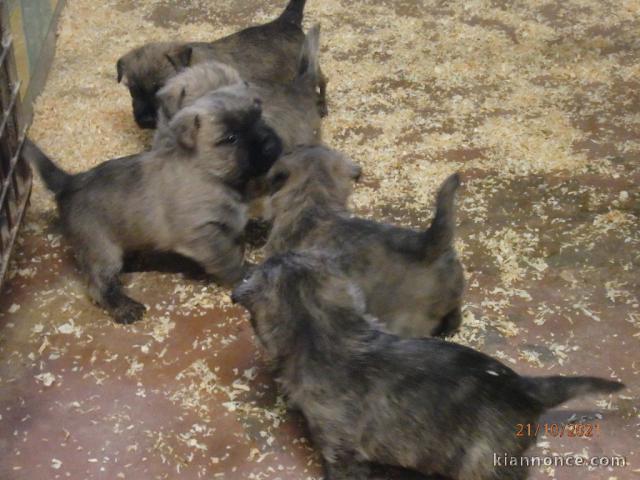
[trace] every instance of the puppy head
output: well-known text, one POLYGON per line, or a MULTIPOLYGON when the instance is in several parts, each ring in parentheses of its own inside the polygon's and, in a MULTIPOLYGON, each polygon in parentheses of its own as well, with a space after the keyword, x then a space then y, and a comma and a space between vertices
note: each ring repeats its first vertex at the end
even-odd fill
POLYGON ((176 75, 167 80, 165 85, 157 94, 157 100, 161 111, 167 119, 171 119, 180 109, 191 105, 199 98, 207 93, 218 89, 222 87, 242 82, 240 75, 234 68, 218 62, 210 61, 187 68, 176 75))
POLYGON ((323 197, 344 207, 353 190, 353 183, 359 179, 362 173, 361 167, 339 151, 322 146, 311 146, 309 147, 300 147, 290 154, 283 156, 272 168, 267 177, 267 181, 271 195, 271 202, 274 212, 278 212, 282 208, 286 208, 292 196, 305 195, 312 195, 323 197))
POLYGON ((241 94, 234 90, 219 89, 200 98, 191 106, 181 109, 168 124, 169 136, 175 148, 179 150, 180 156, 196 163, 206 174, 217 178, 237 189, 242 190, 249 179, 266 173, 282 152, 282 143, 276 132, 263 121, 260 100, 249 95, 241 94))
POLYGON ((120 58, 117 62, 117 76, 118 82, 124 82, 130 91, 135 121, 142 128, 155 128, 157 116, 157 103, 156 94, 164 85, 168 79, 191 64, 192 47, 187 44, 158 42, 144 45, 129 52, 120 58))
POLYGON ((345 277, 334 265, 333 258, 320 252, 289 252, 271 257, 261 265, 253 270, 234 290, 231 297, 233 302, 240 304, 249 311, 252 325, 256 334, 267 351, 274 357, 285 355, 298 343, 298 337, 312 331, 318 333, 336 330, 336 320, 354 316, 359 319, 364 315, 365 307, 364 296, 359 288, 345 277))

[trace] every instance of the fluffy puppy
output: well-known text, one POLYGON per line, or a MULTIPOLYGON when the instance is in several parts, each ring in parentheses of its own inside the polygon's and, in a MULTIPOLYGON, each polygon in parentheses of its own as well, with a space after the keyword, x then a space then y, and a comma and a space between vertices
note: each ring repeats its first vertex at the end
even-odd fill
POLYGON ((296 77, 287 84, 266 81, 244 82, 237 71, 231 67, 214 61, 205 62, 184 70, 167 81, 165 86, 157 93, 159 108, 157 137, 163 135, 164 126, 180 109, 190 105, 202 95, 220 88, 226 88, 229 92, 234 91, 241 95, 249 95, 262 99, 264 120, 279 134, 285 151, 289 151, 299 144, 314 144, 320 141, 321 116, 318 109, 320 73, 319 68, 319 41, 320 27, 316 24, 307 34, 301 50, 296 77))
POLYGON ((280 384, 290 400, 306 417, 312 438, 324 459, 327 480, 367 480, 370 474, 370 462, 392 465, 416 470, 426 475, 438 475, 457 480, 513 480, 527 478, 527 468, 494 466, 494 455, 520 457, 535 439, 515 436, 517 424, 535 424, 543 412, 576 396, 598 392, 607 393, 624 388, 622 383, 591 377, 522 377, 497 360, 469 348, 434 338, 404 339, 378 330, 366 316, 363 298, 357 286, 332 265, 333 259, 316 254, 289 253, 270 258, 235 289, 231 298, 248 309, 256 335, 274 363, 280 384))
POLYGON ((461 321, 460 303, 464 285, 462 268, 453 246, 455 224, 454 213, 454 197, 460 178, 454 174, 444 182, 437 195, 435 219, 426 231, 417 231, 388 225, 352 216, 347 207, 347 201, 352 191, 353 183, 361 174, 361 168, 341 153, 322 146, 301 148, 277 161, 267 176, 267 184, 272 192, 266 217, 273 223, 266 247, 267 256, 295 249, 321 247, 336 256, 339 266, 363 290, 368 310, 386 324, 389 331, 404 336, 445 335, 457 329, 461 321))
MULTIPOLYGON (((119 82, 124 80, 131 94, 134 118, 141 128, 156 128, 157 105, 156 94, 164 85, 169 78, 185 68, 209 60, 216 60, 235 68, 245 80, 259 80, 289 83, 296 73, 298 54, 305 38, 301 26, 306 0, 291 0, 279 18, 269 23, 245 29, 211 43, 203 42, 162 42, 150 43, 134 49, 121 57, 117 62, 117 77, 119 82)), ((326 113, 326 80, 322 76, 320 108, 326 113)))
POLYGON ((207 61, 185 69, 169 79, 163 88, 157 92, 158 108, 158 130, 162 131, 168 124, 171 118, 182 108, 192 105, 199 98, 210 92, 226 86, 242 83, 243 81, 236 69, 216 61, 207 61))
POLYGON ((281 153, 281 143, 275 132, 264 123, 259 105, 253 99, 216 93, 202 98, 176 115, 162 144, 148 152, 107 161, 83 173, 69 174, 60 169, 33 143, 27 141, 23 154, 39 171, 46 186, 54 193, 65 234, 72 245, 80 268, 87 280, 90 297, 110 313, 116 322, 126 324, 140 320, 146 307, 125 294, 118 279, 125 252, 147 250, 172 251, 193 259, 222 284, 232 284, 242 277, 244 265, 243 233, 246 221, 246 210, 239 192, 252 176, 263 174, 281 153))

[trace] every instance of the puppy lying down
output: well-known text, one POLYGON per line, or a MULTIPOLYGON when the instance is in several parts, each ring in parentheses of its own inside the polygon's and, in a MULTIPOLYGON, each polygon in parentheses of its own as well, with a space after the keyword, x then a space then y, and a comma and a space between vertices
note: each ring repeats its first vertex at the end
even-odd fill
MULTIPOLYGON (((213 42, 155 42, 146 44, 129 51, 117 61, 117 80, 126 84, 131 96, 134 117, 140 128, 156 128, 157 103, 156 94, 165 84, 167 80, 184 69, 202 62, 213 60, 229 65, 238 71, 244 79, 251 81, 266 81, 287 84, 294 78, 298 64, 298 56, 305 37, 301 27, 306 0, 290 0, 281 15, 271 22, 247 28, 213 42)), ((321 75, 319 109, 326 115, 326 79, 321 75)))
POLYGON ((302 144, 314 144, 320 141, 321 116, 318 108, 320 80, 319 55, 319 41, 320 27, 316 24, 307 34, 299 55, 297 75, 288 82, 258 81, 245 82, 234 68, 216 61, 203 62, 182 71, 167 81, 166 85, 158 92, 158 129, 156 133, 156 140, 163 135, 163 131, 167 123, 179 110, 192 104, 200 97, 212 91, 222 88, 259 98, 262 102, 264 121, 275 130, 282 140, 285 153, 302 144))
POLYGON ((87 280, 91 298, 110 313, 117 323, 131 323, 143 317, 145 306, 125 295, 118 278, 126 252, 145 250, 172 251, 193 259, 221 283, 232 284, 242 277, 244 266, 243 234, 246 222, 246 208, 239 193, 253 176, 263 175, 281 153, 281 143, 275 132, 263 122, 260 106, 252 98, 220 92, 203 97, 174 117, 162 142, 149 152, 107 161, 83 173, 69 174, 60 169, 33 143, 27 141, 23 154, 38 170, 48 188, 54 193, 66 237, 72 245, 80 268, 87 280))
POLYGON ((257 337, 274 363, 279 382, 293 405, 301 410, 308 423, 311 435, 325 462, 326 478, 333 480, 364 480, 369 478, 369 462, 393 465, 416 470, 426 475, 438 475, 457 480, 514 480, 527 478, 526 467, 494 466, 494 454, 520 457, 535 439, 515 436, 516 424, 535 424, 546 410, 577 396, 593 393, 610 393, 624 388, 622 383, 593 377, 523 377, 495 359, 466 347, 434 338, 406 339, 383 332, 365 313, 364 297, 358 287, 332 263, 336 260, 323 254, 290 252, 270 258, 234 290, 232 299, 247 308, 257 337))
POLYGON ((354 216, 347 210, 347 201, 352 191, 354 180, 360 176, 361 168, 339 152, 322 146, 300 148, 279 159, 267 175, 267 184, 272 193, 266 218, 274 222, 266 246, 267 256, 295 249, 323 248, 335 256, 341 270, 363 290, 369 312, 379 318, 393 333, 413 337, 447 334, 457 329, 461 321, 460 305, 464 282, 462 268, 454 250, 453 241, 455 225, 454 212, 454 196, 459 183, 458 175, 454 175, 445 180, 437 196, 435 219, 426 231, 418 231, 384 224, 354 216))

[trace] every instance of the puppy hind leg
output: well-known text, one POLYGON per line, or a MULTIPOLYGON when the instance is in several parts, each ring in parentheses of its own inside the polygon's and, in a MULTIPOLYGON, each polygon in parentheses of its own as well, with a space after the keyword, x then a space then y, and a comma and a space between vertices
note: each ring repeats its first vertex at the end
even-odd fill
POLYGON ((122 268, 122 251, 114 245, 103 242, 103 244, 89 250, 85 250, 78 258, 81 268, 87 277, 89 294, 93 301, 107 310, 116 322, 122 324, 130 324, 141 319, 146 311, 145 306, 124 294, 118 275, 122 268))
POLYGON ((117 323, 122 324, 130 324, 142 319, 146 310, 145 305, 132 299, 123 292, 121 284, 117 277, 111 277, 108 282, 103 297, 106 302, 105 308, 107 309, 117 323))
POLYGON ((447 336, 453 334, 460 326, 462 322, 462 313, 460 307, 456 307, 449 312, 442 318, 440 322, 432 331, 432 336, 447 336))

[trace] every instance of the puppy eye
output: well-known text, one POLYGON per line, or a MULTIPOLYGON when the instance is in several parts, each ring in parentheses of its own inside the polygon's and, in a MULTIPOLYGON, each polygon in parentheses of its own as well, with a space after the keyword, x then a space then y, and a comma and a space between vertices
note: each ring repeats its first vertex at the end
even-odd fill
POLYGON ((229 134, 217 142, 216 145, 232 145, 236 144, 238 139, 237 135, 233 134, 229 134))

